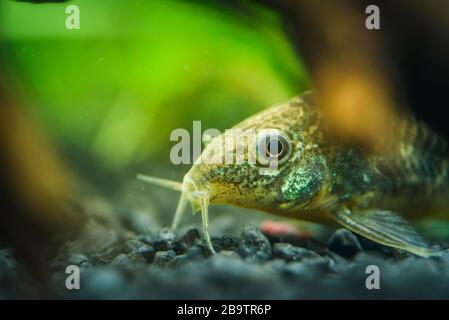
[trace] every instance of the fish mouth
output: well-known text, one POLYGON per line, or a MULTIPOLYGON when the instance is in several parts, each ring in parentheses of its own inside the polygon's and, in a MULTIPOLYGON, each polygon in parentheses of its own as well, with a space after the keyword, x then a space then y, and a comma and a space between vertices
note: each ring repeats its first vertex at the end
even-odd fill
POLYGON ((178 228, 185 211, 188 203, 190 203, 194 213, 200 211, 202 219, 202 226, 206 244, 209 250, 214 254, 216 253, 212 245, 209 232, 209 215, 208 211, 210 196, 210 192, 207 190, 202 190, 198 188, 198 183, 187 173, 184 177, 182 183, 174 181, 138 174, 137 178, 142 181, 161 186, 181 192, 181 195, 177 206, 172 224, 172 229, 175 230, 178 228))
POLYGON ((188 203, 191 203, 193 214, 201 210, 201 202, 208 202, 209 200, 208 192, 199 190, 197 183, 193 180, 189 174, 186 174, 183 179, 181 186, 181 195, 176 209, 174 218, 172 224, 172 229, 177 229, 179 226, 182 217, 186 209, 188 203))
POLYGON ((209 215, 208 211, 209 203, 210 196, 208 191, 199 189, 196 182, 193 180, 189 174, 185 174, 183 181, 183 188, 179 202, 175 214, 172 225, 172 229, 177 229, 186 207, 187 203, 191 202, 193 213, 200 211, 201 213, 203 232, 205 239, 207 245, 210 251, 214 254, 216 253, 214 249, 210 238, 209 229, 209 215))

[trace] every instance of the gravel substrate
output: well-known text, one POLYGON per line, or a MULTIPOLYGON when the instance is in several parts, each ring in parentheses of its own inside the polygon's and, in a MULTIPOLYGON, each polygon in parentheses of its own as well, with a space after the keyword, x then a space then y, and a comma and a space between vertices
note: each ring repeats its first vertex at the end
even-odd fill
MULTIPOLYGON (((336 230, 327 243, 290 237, 267 237, 255 226, 247 225, 239 236, 225 236, 213 238, 213 243, 218 255, 210 255, 197 229, 192 229, 178 235, 166 229, 152 235, 141 235, 129 240, 118 242, 100 253, 89 254, 81 253, 62 254, 51 263, 53 296, 57 298, 110 299, 295 299, 334 298, 341 299, 352 298, 373 299, 384 298, 449 298, 449 254, 436 258, 424 259, 378 245, 358 237, 344 229, 336 230), (79 266, 81 271, 81 290, 65 290, 65 267, 70 264, 79 266), (368 275, 365 270, 370 264, 380 267, 380 290, 368 290, 365 285, 368 275)), ((10 251, 4 249, 0 254, 0 298, 29 298, 32 291, 23 270, 17 265, 10 251)))

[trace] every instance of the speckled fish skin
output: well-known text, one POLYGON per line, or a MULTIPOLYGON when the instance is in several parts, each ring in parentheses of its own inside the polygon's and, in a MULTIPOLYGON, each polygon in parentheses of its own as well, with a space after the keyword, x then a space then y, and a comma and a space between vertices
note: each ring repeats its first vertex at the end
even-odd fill
MULTIPOLYGON (((332 214, 343 208, 355 212, 372 208, 386 210, 392 210, 407 219, 422 217, 427 214, 447 214, 449 189, 449 163, 447 159, 448 149, 444 140, 423 124, 416 121, 410 117, 398 118, 395 122, 396 136, 379 137, 390 140, 388 147, 382 154, 365 152, 357 147, 344 145, 329 137, 320 113, 314 104, 314 93, 308 92, 287 102, 267 109, 236 125, 233 130, 240 129, 244 132, 261 129, 277 129, 287 135, 291 142, 293 149, 290 158, 271 175, 260 175, 260 165, 245 161, 239 164, 209 164, 203 163, 217 155, 210 155, 212 150, 221 150, 229 154, 236 154, 237 146, 225 146, 225 137, 214 138, 206 147, 199 162, 194 165, 188 174, 196 182, 198 189, 207 190, 211 203, 223 203, 266 211, 271 213, 315 222, 333 223, 332 214)), ((241 138, 237 143, 249 148, 252 140, 241 138)))

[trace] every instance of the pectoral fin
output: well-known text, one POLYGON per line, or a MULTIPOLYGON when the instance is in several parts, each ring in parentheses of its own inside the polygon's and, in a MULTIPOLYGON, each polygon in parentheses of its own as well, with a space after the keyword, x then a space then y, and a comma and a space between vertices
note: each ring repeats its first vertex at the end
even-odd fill
POLYGON ((352 212, 350 209, 342 209, 332 215, 334 219, 348 229, 358 234, 376 242, 389 246, 408 251, 420 256, 427 257, 441 254, 439 250, 433 249, 426 243, 409 223, 398 215, 393 212, 384 210, 365 210, 352 212))

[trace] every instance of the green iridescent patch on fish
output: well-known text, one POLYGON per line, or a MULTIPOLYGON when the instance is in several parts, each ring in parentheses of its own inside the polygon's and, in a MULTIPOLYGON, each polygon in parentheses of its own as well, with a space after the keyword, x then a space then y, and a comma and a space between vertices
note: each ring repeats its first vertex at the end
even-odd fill
POLYGON ((292 169, 283 180, 281 188, 282 198, 284 201, 295 202, 299 202, 304 201, 311 198, 320 191, 323 179, 323 175, 322 171, 320 171, 318 166, 303 166, 292 169))

